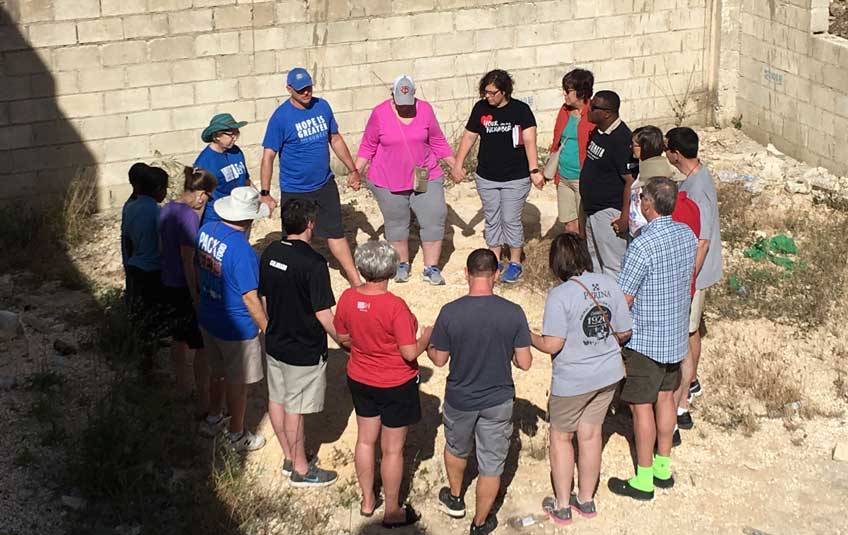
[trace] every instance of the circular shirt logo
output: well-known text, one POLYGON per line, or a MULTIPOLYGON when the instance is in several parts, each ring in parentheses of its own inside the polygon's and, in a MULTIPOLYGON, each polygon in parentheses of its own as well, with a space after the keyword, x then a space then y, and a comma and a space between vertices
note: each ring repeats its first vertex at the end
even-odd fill
MULTIPOLYGON (((585 315, 582 324, 583 334, 589 339, 603 340, 611 334, 606 320, 597 306, 592 306, 585 315)), ((607 318, 611 318, 611 310, 601 304, 601 309, 607 318)))

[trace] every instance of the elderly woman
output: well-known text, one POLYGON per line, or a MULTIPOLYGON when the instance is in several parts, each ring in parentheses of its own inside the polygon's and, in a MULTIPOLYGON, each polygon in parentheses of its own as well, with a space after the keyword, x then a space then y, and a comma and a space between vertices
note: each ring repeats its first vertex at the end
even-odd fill
POLYGON ((617 385, 625 374, 619 345, 629 338, 632 326, 630 314, 624 295, 611 276, 591 273, 592 263, 584 240, 573 233, 563 233, 556 237, 550 247, 549 268, 563 283, 551 290, 546 300, 542 335, 532 334, 532 343, 535 348, 552 356, 552 380, 549 407, 551 433, 549 453, 555 496, 544 499, 542 507, 555 523, 562 525, 571 522, 571 507, 586 518, 596 516, 593 494, 598 481, 601 461, 602 425, 617 385), (575 458, 571 440, 576 432, 580 457, 578 461, 579 485, 577 494, 571 494, 575 458))
POLYGON ((194 162, 194 167, 204 169, 212 173, 217 180, 217 185, 212 195, 211 200, 203 214, 201 224, 213 221, 220 221, 220 217, 216 213, 213 205, 216 200, 228 196, 234 188, 251 185, 244 155, 240 148, 235 144, 240 135, 240 129, 246 125, 247 121, 236 121, 230 113, 221 113, 212 117, 209 124, 201 134, 201 139, 208 144, 194 162))
POLYGON ((424 327, 417 340, 418 322, 404 301, 387 290, 389 280, 395 276, 399 262, 399 254, 388 242, 369 241, 357 248, 354 259, 357 269, 366 282, 362 286, 346 290, 338 301, 334 323, 341 342, 351 349, 347 368, 348 382, 356 414, 358 432, 354 461, 363 499, 360 512, 364 516, 371 516, 379 504, 374 492, 375 446, 379 437, 382 454, 381 475, 385 505, 383 524, 386 528, 414 524, 420 517, 409 504, 400 507, 399 490, 403 473, 403 452, 408 426, 421 420, 421 410, 418 390, 419 376, 417 358, 427 348, 432 327, 424 327))
POLYGON ((445 229, 446 208, 442 170, 438 163, 441 158, 451 166, 455 163, 452 151, 443 134, 430 104, 415 97, 415 84, 409 75, 400 75, 393 81, 391 97, 374 108, 368 121, 359 147, 355 166, 361 173, 370 160, 367 185, 376 198, 384 220, 386 238, 399 253, 400 259, 395 282, 406 282, 410 275, 409 252, 408 242, 411 210, 418 220, 424 260, 423 281, 442 286, 445 282, 438 266, 445 229))
POLYGON ((631 186, 630 194, 629 229, 631 236, 636 237, 642 228, 647 222, 640 208, 642 187, 646 184, 648 179, 655 177, 665 177, 670 178, 674 176, 676 171, 670 164, 664 154, 664 139, 662 131, 657 127, 649 125, 636 128, 632 134, 632 149, 633 155, 639 162, 639 170, 637 178, 631 186))
POLYGON ((522 273, 521 259, 524 241, 524 232, 521 218, 524 205, 530 191, 531 183, 541 190, 546 180, 538 165, 536 139, 536 120, 530 108, 526 103, 512 98, 513 79, 506 71, 495 69, 483 76, 479 83, 479 100, 473 107, 460 143, 452 173, 455 181, 460 182, 464 177, 463 163, 475 141, 480 138, 476 176, 477 190, 481 200, 485 221, 485 239, 487 245, 499 259, 504 243, 509 247, 509 263, 502 271, 501 282, 516 283, 522 273))

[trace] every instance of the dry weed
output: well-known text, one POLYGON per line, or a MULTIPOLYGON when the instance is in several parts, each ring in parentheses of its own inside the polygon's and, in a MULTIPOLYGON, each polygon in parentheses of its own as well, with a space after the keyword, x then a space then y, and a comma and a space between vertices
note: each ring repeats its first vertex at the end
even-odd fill
POLYGON ((549 257, 551 244, 553 240, 550 238, 532 239, 526 244, 524 249, 525 259, 523 265, 522 284, 531 290, 539 293, 546 294, 549 290, 560 282, 553 274, 549 268, 549 257))
POLYGON ((76 244, 90 235, 90 219, 96 210, 96 178, 88 170, 79 168, 76 172, 67 189, 63 203, 60 221, 62 228, 64 239, 68 244, 76 244))

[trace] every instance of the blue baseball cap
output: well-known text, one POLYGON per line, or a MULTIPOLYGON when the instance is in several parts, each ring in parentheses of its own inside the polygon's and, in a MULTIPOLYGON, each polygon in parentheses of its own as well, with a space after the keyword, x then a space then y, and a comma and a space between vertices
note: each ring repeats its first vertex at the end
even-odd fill
POLYGON ((307 70, 301 67, 297 67, 289 70, 287 77, 287 85, 291 86, 295 90, 299 91, 308 86, 314 85, 312 79, 307 70))

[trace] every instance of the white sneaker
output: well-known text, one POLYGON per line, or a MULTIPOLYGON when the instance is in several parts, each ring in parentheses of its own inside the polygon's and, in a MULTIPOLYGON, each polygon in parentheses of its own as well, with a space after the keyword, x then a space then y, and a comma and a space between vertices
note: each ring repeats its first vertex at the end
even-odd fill
POLYGON ((249 431, 245 430, 238 438, 234 439, 230 438, 230 445, 235 451, 240 452, 255 451, 260 449, 265 446, 266 440, 263 436, 254 434, 249 431))

